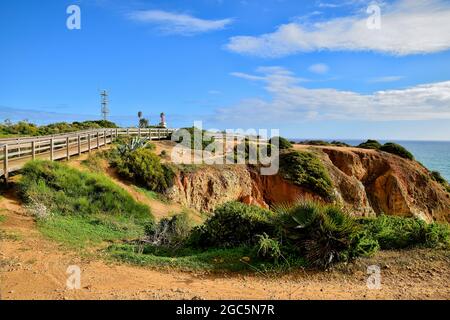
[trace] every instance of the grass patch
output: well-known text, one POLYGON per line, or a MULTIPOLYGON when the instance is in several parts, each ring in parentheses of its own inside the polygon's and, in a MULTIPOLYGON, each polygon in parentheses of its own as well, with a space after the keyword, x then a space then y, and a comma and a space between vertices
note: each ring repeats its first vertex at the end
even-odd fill
POLYGON ((71 168, 61 163, 45 161, 31 161, 23 168, 23 176, 19 183, 20 195, 26 204, 32 204, 36 202, 46 207, 49 214, 64 215, 91 215, 96 214, 119 215, 126 215, 131 219, 143 221, 148 220, 153 220, 150 210, 147 206, 136 202, 126 191, 116 185, 108 178, 102 175, 82 172, 71 168))
POLYGON ((144 236, 144 226, 130 222, 126 217, 120 216, 111 217, 105 216, 55 216, 45 220, 38 220, 38 230, 47 237, 70 247, 81 248, 98 245, 106 241, 129 240, 144 236))
POLYGON ((2 223, 6 221, 6 216, 2 215, 0 215, 0 223, 2 223))
POLYGON ((104 163, 107 158, 107 156, 105 152, 96 152, 96 153, 89 155, 89 157, 81 162, 82 165, 92 172, 98 173, 102 172, 104 167, 104 163))
POLYGON ((50 238, 73 247, 84 247, 106 241, 134 239, 143 236, 145 228, 154 223, 154 219, 148 207, 135 201, 127 192, 116 185, 108 177, 91 173, 80 172, 61 163, 42 161, 34 161, 27 164, 23 170, 23 176, 19 183, 20 193, 30 213, 36 217, 40 231, 50 238))
POLYGON ((133 187, 136 191, 141 193, 145 195, 147 197, 152 200, 155 200, 161 202, 165 204, 170 204, 170 200, 168 198, 161 194, 154 191, 147 190, 147 189, 136 186, 133 186, 133 187))
POLYGON ((155 267, 165 267, 176 268, 189 271, 200 270, 208 271, 212 272, 217 271, 255 271, 259 273, 276 272, 282 272, 294 267, 304 267, 306 264, 304 260, 298 259, 276 264, 260 259, 256 256, 254 248, 246 246, 226 249, 220 248, 205 250, 187 248, 175 252, 151 246, 147 246, 140 248, 141 251, 134 246, 125 244, 123 245, 113 245, 108 250, 109 255, 117 260, 137 265, 155 267))

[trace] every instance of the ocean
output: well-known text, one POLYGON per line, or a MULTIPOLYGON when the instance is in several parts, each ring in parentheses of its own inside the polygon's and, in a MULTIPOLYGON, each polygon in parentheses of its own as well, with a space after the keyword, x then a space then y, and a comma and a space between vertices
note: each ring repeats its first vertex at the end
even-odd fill
MULTIPOLYGON (((432 171, 439 171, 443 177, 450 181, 450 141, 402 141, 390 140, 389 142, 394 142, 403 146, 411 152, 415 156, 416 160, 420 162, 432 171)), ((355 146, 365 141, 366 140, 338 140, 353 146, 355 146)), ((316 139, 294 139, 294 141, 314 140, 316 139)), ((378 140, 382 144, 389 141, 378 140)), ((324 140, 328 142, 333 140, 324 140)))

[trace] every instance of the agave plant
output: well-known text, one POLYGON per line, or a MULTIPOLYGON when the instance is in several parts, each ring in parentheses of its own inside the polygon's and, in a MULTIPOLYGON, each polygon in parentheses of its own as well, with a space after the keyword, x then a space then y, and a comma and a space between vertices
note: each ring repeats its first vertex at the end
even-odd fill
POLYGON ((133 138, 127 142, 118 146, 117 150, 121 156, 123 156, 130 152, 134 151, 138 149, 146 147, 146 146, 148 142, 148 138, 143 138, 135 137, 133 138))

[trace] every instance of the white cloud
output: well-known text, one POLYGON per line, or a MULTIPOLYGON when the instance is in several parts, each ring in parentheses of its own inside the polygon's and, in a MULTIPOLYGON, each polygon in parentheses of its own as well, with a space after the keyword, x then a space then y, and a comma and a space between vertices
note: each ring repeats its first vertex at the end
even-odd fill
POLYGON ((128 17, 135 21, 157 25, 159 29, 164 33, 169 34, 194 35, 195 34, 208 32, 217 30, 221 30, 233 22, 233 19, 209 20, 202 19, 191 16, 191 15, 168 12, 159 10, 148 10, 144 11, 136 11, 129 14, 128 17))
POLYGON ((307 69, 310 71, 310 72, 318 74, 324 74, 328 73, 329 69, 329 68, 326 64, 320 63, 312 65, 307 69))
POLYGON ((395 82, 403 79, 405 77, 401 76, 384 76, 382 77, 378 77, 370 79, 369 80, 368 82, 373 83, 380 83, 395 82))
POLYGON ((367 28, 367 20, 369 16, 366 12, 356 15, 337 18, 322 22, 294 22, 279 26, 275 32, 256 36, 236 36, 231 38, 225 48, 237 53, 271 58, 285 56, 302 52, 309 52, 321 50, 346 51, 374 51, 398 56, 438 52, 450 49, 450 2, 442 0, 398 0, 393 3, 383 5, 381 13, 381 30, 374 30, 367 28))
POLYGON ((296 78, 292 73, 287 70, 264 68, 259 68, 256 75, 241 73, 234 73, 235 76, 249 80, 263 83, 265 90, 271 95, 270 99, 251 98, 245 99, 233 107, 218 109, 214 120, 238 123, 249 121, 255 125, 259 123, 273 123, 278 121, 282 123, 299 123, 305 120, 324 120, 328 119, 382 121, 403 120, 419 120, 450 119, 450 81, 420 85, 404 89, 379 91, 369 94, 361 94, 356 92, 339 90, 330 88, 316 89, 309 89, 299 85, 300 79, 296 78))

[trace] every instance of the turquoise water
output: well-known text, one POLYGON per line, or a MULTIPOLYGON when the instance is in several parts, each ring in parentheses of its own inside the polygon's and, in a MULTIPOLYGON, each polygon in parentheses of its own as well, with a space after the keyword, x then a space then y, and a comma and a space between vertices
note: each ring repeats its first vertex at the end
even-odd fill
MULTIPOLYGON (((414 154, 415 158, 431 170, 438 171, 450 182, 450 141, 441 142, 439 141, 394 141, 391 142, 395 142, 403 146, 414 154)), ((364 140, 339 140, 351 145, 359 145, 364 140)), ((380 141, 380 143, 384 143, 388 141, 380 141)), ((300 139, 304 141, 309 139, 300 139)))

